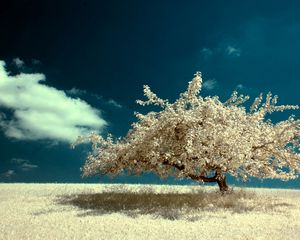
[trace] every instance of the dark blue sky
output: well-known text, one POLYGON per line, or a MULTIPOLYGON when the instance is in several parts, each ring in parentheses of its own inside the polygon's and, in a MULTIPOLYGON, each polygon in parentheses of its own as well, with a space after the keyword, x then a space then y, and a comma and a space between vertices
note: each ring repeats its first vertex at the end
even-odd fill
MULTIPOLYGON (((135 104, 135 100, 143 97, 142 86, 147 83, 159 96, 173 100, 184 90, 196 71, 202 71, 205 85, 201 95, 218 95, 225 100, 234 89, 254 97, 261 92, 278 94, 280 103, 285 104, 300 104, 299 88, 300 84, 300 14, 300 5, 299 1, 222 1, 203 1, 199 0, 183 1, 120 1, 93 1, 83 0, 57 1, 11 0, 0 7, 0 60, 6 63, 3 72, 10 88, 2 88, 0 79, 0 150, 0 181, 19 182, 88 182, 96 179, 80 179, 79 167, 83 164, 87 149, 83 145, 74 151, 68 148, 69 141, 75 133, 93 128, 102 129, 103 121, 107 124, 103 132, 110 132, 117 136, 125 135, 134 119, 133 112, 142 109, 135 104), (46 80, 41 82, 24 79, 8 78, 20 72, 27 73, 44 73, 46 80), (59 130, 68 129, 68 137, 64 138, 59 130), (69 104, 68 111, 62 111, 64 104, 69 104), (55 105, 61 108, 53 113, 55 105), (57 126, 57 132, 50 126, 57 126), (37 93, 42 84, 41 92, 37 93)), ((140 178, 119 178, 115 180, 104 178, 99 181, 160 181, 150 175, 140 178)), ((299 180, 287 183, 267 182, 266 184, 280 186, 299 187, 299 180)), ((281 119, 293 113, 299 117, 299 110, 275 116, 274 121, 281 119)))

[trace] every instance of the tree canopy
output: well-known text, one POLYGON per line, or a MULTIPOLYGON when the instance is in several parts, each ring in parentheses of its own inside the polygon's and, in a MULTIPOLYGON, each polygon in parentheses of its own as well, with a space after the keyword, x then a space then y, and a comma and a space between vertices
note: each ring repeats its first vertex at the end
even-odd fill
POLYGON ((180 178, 187 178, 207 182, 218 182, 221 191, 228 190, 223 174, 226 173, 246 181, 249 177, 266 178, 275 178, 286 180, 296 178, 300 170, 299 138, 300 134, 300 121, 291 116, 286 120, 274 123, 270 119, 266 119, 266 114, 291 109, 299 109, 294 105, 277 105, 278 97, 268 93, 265 98, 260 94, 254 101, 248 111, 242 104, 248 100, 249 96, 240 95, 235 91, 227 101, 221 102, 217 96, 202 97, 199 95, 202 85, 201 73, 197 72, 187 88, 174 103, 162 99, 152 92, 149 86, 144 85, 144 94, 147 100, 136 100, 139 105, 156 105, 160 107, 161 111, 151 111, 146 114, 136 112, 137 121, 133 123, 127 135, 123 138, 115 139, 110 135, 104 137, 96 133, 86 136, 79 137, 74 145, 89 140, 92 144, 92 151, 87 158, 82 170, 82 176, 89 176, 99 174, 109 174, 116 175, 125 170, 131 174, 138 174, 148 171, 152 171, 161 177, 174 176, 180 178), (223 189, 218 181, 222 180, 224 184, 223 189), (216 174, 211 177, 212 172, 216 174))

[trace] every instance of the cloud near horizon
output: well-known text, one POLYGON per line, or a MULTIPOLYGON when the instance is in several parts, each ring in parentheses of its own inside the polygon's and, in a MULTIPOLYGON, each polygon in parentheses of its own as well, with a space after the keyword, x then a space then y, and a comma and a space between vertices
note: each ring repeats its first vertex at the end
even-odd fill
POLYGON ((27 172, 32 170, 38 168, 38 165, 33 164, 32 165, 30 161, 25 159, 19 158, 12 158, 11 160, 11 164, 12 163, 18 166, 19 169, 24 172, 27 172))
POLYGON ((100 111, 92 107, 87 103, 79 98, 75 99, 67 96, 64 91, 55 89, 40 82, 45 82, 45 75, 38 73, 26 74, 28 73, 22 73, 11 77, 6 70, 4 61, 0 61, 0 107, 8 109, 13 111, 12 117, 8 117, 4 113, 0 114, 0 126, 7 137, 23 140, 37 140, 44 139, 67 142, 73 142, 80 135, 84 135, 92 131, 101 131, 108 123, 100 116, 100 111))
POLYGON ((15 171, 11 169, 8 170, 0 175, 0 177, 9 178, 10 178, 15 175, 16 175, 15 171))

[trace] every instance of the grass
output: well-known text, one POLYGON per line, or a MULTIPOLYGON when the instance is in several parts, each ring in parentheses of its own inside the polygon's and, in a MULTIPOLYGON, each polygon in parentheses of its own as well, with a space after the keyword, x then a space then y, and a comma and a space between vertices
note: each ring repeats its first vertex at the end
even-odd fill
POLYGON ((130 239, 134 240, 147 239, 151 240, 160 239, 180 240, 185 239, 265 239, 298 239, 300 235, 300 191, 283 189, 262 189, 236 188, 228 194, 222 196, 215 187, 199 186, 150 185, 132 184, 0 184, 1 193, 0 202, 1 219, 0 224, 0 239, 110 239, 130 239))
POLYGON ((269 200, 259 197, 253 191, 239 189, 231 190, 226 194, 222 195, 219 191, 206 191, 202 189, 194 189, 187 193, 174 192, 156 192, 150 187, 142 189, 138 191, 130 191, 119 186, 119 187, 109 189, 100 193, 87 193, 59 196, 57 203, 65 205, 72 205, 85 211, 81 216, 109 214, 116 212, 125 214, 131 217, 136 217, 139 215, 152 214, 156 219, 161 217, 167 219, 174 220, 183 218, 187 220, 194 221, 201 217, 201 211, 210 211, 227 210, 236 213, 240 213, 250 211, 272 211, 283 204, 276 202, 276 204, 269 200))

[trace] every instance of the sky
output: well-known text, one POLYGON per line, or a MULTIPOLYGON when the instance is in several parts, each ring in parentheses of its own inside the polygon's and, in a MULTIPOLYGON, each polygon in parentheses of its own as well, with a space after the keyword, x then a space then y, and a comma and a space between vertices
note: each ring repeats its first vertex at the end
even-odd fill
MULTIPOLYGON (((135 119, 133 112, 142 110, 134 101, 143 98, 142 86, 146 84, 161 97, 173 101, 185 90, 195 71, 201 71, 204 81, 201 96, 218 95, 221 100, 226 100, 234 90, 249 95, 252 99, 260 93, 270 92, 279 95, 279 104, 300 104, 299 88, 300 84, 300 14, 300 2, 291 0, 287 3, 275 0, 255 1, 233 1, 227 0, 211 1, 193 0, 183 1, 175 0, 153 1, 130 0, 126 1, 78 0, 43 1, 33 0, 10 0, 0 6, 0 150, 0 182, 107 182, 158 183, 178 184, 175 179, 161 180, 152 174, 145 174, 140 177, 121 176, 113 179, 108 177, 81 179, 80 169, 89 150, 88 146, 80 146, 73 150, 68 146, 79 136, 94 130, 104 135, 110 133, 117 137, 126 135, 135 119)), ((261 181, 254 179, 247 185, 256 186, 300 188, 300 180, 285 182, 274 180, 261 181)), ((299 110, 275 116, 273 121, 281 120, 292 114, 299 116, 299 110)), ((229 177, 229 184, 235 185, 242 184, 229 177)), ((191 184, 190 180, 183 183, 191 184)))

